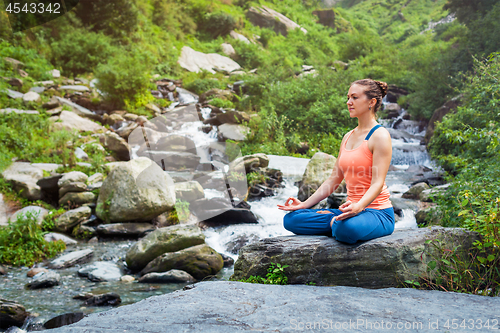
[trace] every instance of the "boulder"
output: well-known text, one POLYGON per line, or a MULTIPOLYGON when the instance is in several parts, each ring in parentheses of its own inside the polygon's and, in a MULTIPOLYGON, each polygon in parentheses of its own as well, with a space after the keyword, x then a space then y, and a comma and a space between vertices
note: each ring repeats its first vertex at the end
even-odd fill
POLYGON ((65 235, 59 233, 51 232, 44 235, 44 239, 48 242, 61 240, 62 241, 68 246, 69 245, 76 245, 78 242, 75 240, 65 235))
POLYGON ((384 110, 387 114, 386 119, 388 119, 397 118, 399 115, 401 111, 401 106, 400 106, 396 103, 389 103, 384 106, 384 110))
MULTIPOLYGON (((56 98, 62 105, 66 105, 70 107, 72 110, 71 114, 72 113, 73 113, 81 117, 84 117, 96 120, 100 120, 100 116, 96 115, 94 112, 87 109, 67 99, 56 96, 56 98)), ((89 130, 91 129, 86 129, 89 130)))
POLYGON ((33 201, 42 199, 42 194, 40 186, 37 185, 37 181, 43 177, 43 173, 42 169, 36 167, 27 162, 13 162, 7 169, 2 172, 2 176, 7 182, 11 183, 15 191, 25 198, 33 201))
POLYGON ((441 240, 445 249, 461 245, 463 250, 467 251, 473 242, 479 239, 478 234, 459 228, 432 227, 430 228, 397 230, 391 235, 352 245, 343 244, 331 237, 323 236, 284 236, 264 239, 246 246, 240 250, 238 259, 235 264, 233 280, 245 279, 253 275, 265 276, 270 263, 277 263, 289 265, 286 274, 289 284, 305 284, 311 282, 321 286, 334 285, 353 286, 367 288, 386 288, 399 286, 401 281, 412 280, 417 280, 419 276, 427 273, 427 263, 435 258, 438 254, 434 247, 425 242, 429 240, 441 240))
POLYGON ((92 212, 90 207, 86 206, 83 206, 78 208, 67 211, 58 217, 55 221, 55 229, 64 232, 70 231, 69 230, 82 222, 86 219, 90 217, 92 212))
POLYGON ((213 53, 209 54, 205 54, 201 52, 198 52, 187 46, 184 46, 182 49, 181 54, 178 60, 179 65, 189 71, 198 73, 199 71, 204 70, 211 72, 213 74, 215 73, 215 69, 223 70, 229 72, 240 69, 240 65, 231 59, 227 57, 217 54, 213 53))
POLYGON ((7 300, 0 298, 0 328, 6 329, 12 326, 17 326, 21 327, 26 319, 29 315, 29 312, 26 311, 24 306, 16 302, 7 300))
POLYGON ((203 121, 204 124, 208 124, 216 126, 220 126, 222 124, 240 124, 244 122, 250 122, 250 117, 247 113, 240 111, 230 110, 226 110, 228 111, 218 113, 215 117, 210 118, 203 121))
POLYGON ((282 35, 287 36, 289 30, 300 29, 303 33, 307 33, 307 30, 299 26, 299 25, 282 14, 271 9, 265 6, 260 7, 252 7, 247 11, 246 16, 251 23, 258 26, 262 28, 268 28, 275 31, 277 33, 282 35))
POLYGON ((127 162, 121 162, 116 164, 102 184, 97 202, 96 214, 101 219, 108 222, 145 221, 149 221, 155 217, 167 211, 172 210, 175 204, 175 193, 173 181, 161 168, 148 158, 141 157, 127 162))
POLYGON ((0 114, 9 114, 13 112, 17 114, 34 114, 38 115, 39 113, 38 111, 34 110, 22 110, 11 108, 6 108, 4 109, 0 109, 0 114))
POLYGON ((46 272, 41 272, 34 276, 32 281, 27 284, 26 283, 26 288, 30 289, 34 289, 49 288, 60 284, 60 275, 57 273, 53 271, 48 271, 46 272))
POLYGON ((130 160, 130 153, 131 149, 127 141, 114 132, 108 131, 101 138, 103 145, 114 153, 118 159, 122 161, 126 161, 130 160))
POLYGON ((420 226, 435 225, 439 224, 440 221, 442 217, 436 206, 431 206, 418 210, 415 215, 416 223, 420 226))
POLYGON ((116 131, 117 134, 126 140, 128 140, 129 137, 132 132, 139 126, 137 123, 133 122, 124 127, 121 127, 117 130, 116 131))
POLYGON ((62 198, 66 193, 71 192, 85 192, 87 189, 87 185, 83 182, 75 182, 73 183, 69 183, 59 188, 59 198, 62 198))
POLYGON ((50 272, 47 269, 39 267, 36 267, 31 269, 27 272, 26 276, 32 278, 36 275, 42 272, 50 272))
POLYGON ((231 140, 236 141, 244 141, 250 132, 250 128, 246 126, 237 124, 223 124, 218 127, 218 139, 221 141, 231 140))
POLYGON ((442 121, 443 117, 450 112, 454 113, 457 108, 461 103, 463 95, 459 95, 446 102, 443 106, 435 110, 431 118, 427 127, 426 132, 424 139, 426 145, 428 145, 433 135, 435 127, 435 123, 442 121))
POLYGON ((174 134, 170 134, 170 135, 162 137, 154 144, 155 150, 162 151, 173 151, 186 152, 196 154, 196 146, 194 141, 186 136, 182 135, 174 134))
POLYGON ((1 265, 0 266, 0 275, 6 275, 7 273, 7 269, 1 265))
POLYGON ((60 130, 64 129, 68 131, 73 131, 73 130, 81 132, 92 131, 93 133, 106 131, 104 127, 96 123, 91 120, 84 118, 73 112, 64 110, 62 110, 59 116, 49 118, 55 122, 51 126, 55 130, 60 130))
POLYGON ((226 225, 238 224, 249 223, 257 224, 258 220, 257 216, 249 209, 243 208, 230 208, 225 210, 219 209, 207 210, 202 212, 202 214, 197 213, 197 217, 202 220, 201 224, 205 226, 209 226, 213 227, 217 226, 226 225))
POLYGON ((136 238, 144 236, 146 233, 151 232, 155 230, 155 226, 150 223, 113 223, 109 224, 104 224, 97 226, 96 231, 99 236, 112 237, 117 237, 136 238))
MULTIPOLYGON (((145 301, 119 307, 111 311, 92 313, 77 323, 54 330, 52 333, 84 332, 88 333, 133 331, 138 332, 157 332, 162 330, 172 332, 198 332, 221 333, 246 331, 269 332, 384 332, 396 331, 413 332, 453 331, 442 326, 453 323, 472 323, 482 328, 477 331, 487 331, 483 326, 487 319, 496 323, 500 301, 499 297, 487 297, 462 293, 422 290, 407 288, 392 288, 375 290, 340 286, 328 287, 297 285, 269 285, 223 281, 209 281, 199 283, 185 291, 178 291, 149 298, 145 301), (152 316, 154 310, 158 315, 152 316)), ((457 332, 467 330, 458 328, 457 332)))
POLYGON ((432 202, 432 196, 437 195, 445 193, 447 189, 452 185, 448 183, 443 185, 435 186, 431 188, 421 191, 420 195, 419 196, 420 201, 427 202, 432 202))
POLYGON ((83 85, 63 85, 58 88, 60 90, 67 90, 71 91, 86 92, 91 90, 87 87, 83 85))
POLYGON ((49 213, 50 212, 46 209, 38 206, 27 206, 17 211, 10 217, 10 221, 13 222, 17 221, 18 217, 22 215, 27 218, 31 213, 32 216, 36 218, 38 225, 42 225, 44 219, 49 213))
POLYGON ((147 150, 140 154, 138 153, 139 156, 147 157, 155 161, 161 168, 167 171, 175 171, 189 169, 195 169, 199 164, 201 157, 195 154, 187 152, 175 151, 157 151, 147 150))
POLYGON ((83 249, 85 250, 74 251, 63 255, 51 261, 49 265, 49 268, 57 269, 61 269, 71 267, 77 264, 81 264, 87 262, 92 258, 93 254, 93 249, 83 249))
POLYGON ((4 202, 2 193, 0 193, 0 227, 3 226, 7 226, 8 224, 9 216, 10 214, 8 213, 9 209, 7 204, 4 202))
POLYGON ((251 42, 248 38, 243 35, 238 33, 233 30, 234 31, 231 31, 229 35, 234 39, 237 40, 241 41, 247 44, 251 44, 251 42))
POLYGON ((198 280, 201 280, 210 275, 214 275, 223 268, 223 260, 220 254, 206 244, 202 244, 191 247, 175 252, 168 252, 163 254, 152 261, 141 271, 141 275, 153 272, 166 272, 172 269, 179 269, 188 273, 198 280))
POLYGON ((78 271, 78 275, 84 277, 88 278, 91 282, 96 282, 119 281, 123 275, 119 266, 114 263, 106 261, 96 261, 89 265, 82 268, 78 271))
POLYGON ((331 174, 334 166, 336 162, 336 158, 333 156, 322 152, 318 152, 312 157, 307 166, 301 181, 300 182, 298 197, 299 200, 304 201, 312 195, 331 174))
POLYGON ((66 173, 58 180, 57 185, 61 188, 73 183, 86 183, 88 179, 88 177, 85 173, 78 171, 74 171, 66 173))
MULTIPOLYGON (((9 89, 6 89, 7 94, 10 98, 15 99, 22 99, 24 95, 23 93, 13 90, 9 89)), ((9 111, 8 113, 10 113, 9 111)))
POLYGON ((60 174, 55 174, 50 176, 39 179, 36 184, 45 192, 58 198, 58 194, 59 188, 58 183, 59 179, 64 175, 60 174))
POLYGON ((23 95, 23 101, 26 103, 39 103, 41 100, 41 98, 39 94, 33 91, 30 91, 23 95))
POLYGON ((202 103, 206 101, 211 99, 216 98, 227 100, 232 100, 233 98, 233 93, 229 90, 224 90, 216 88, 213 88, 203 93, 199 98, 199 103, 202 103))
POLYGON ((119 295, 115 293, 105 293, 107 294, 94 295, 87 299, 83 304, 83 305, 88 306, 116 306, 120 304, 121 303, 121 299, 119 295))
POLYGON ((397 103, 397 102, 400 97, 408 95, 408 91, 402 88, 392 84, 388 84, 388 90, 386 98, 388 103, 397 103))
POLYGON ((236 56, 236 52, 232 45, 228 43, 222 43, 221 46, 222 52, 228 56, 232 58, 235 56, 236 56))
POLYGON ((425 190, 428 189, 429 189, 429 185, 427 183, 423 182, 419 183, 418 183, 412 186, 407 192, 403 193, 402 197, 408 199, 419 199, 420 193, 425 190))
POLYGON ((47 329, 51 329, 60 327, 72 324, 77 322, 84 318, 84 313, 82 312, 74 312, 70 313, 66 313, 52 318, 46 322, 44 323, 43 327, 47 329))
POLYGON ((90 203, 94 203, 96 201, 96 197, 94 193, 90 192, 67 192, 63 197, 59 199, 59 206, 63 206, 67 205, 71 207, 77 207, 86 204, 90 203))
POLYGON ((205 197, 203 189, 199 182, 195 181, 189 181, 187 182, 183 182, 175 183, 175 188, 176 198, 184 201, 191 202, 205 197))
POLYGON ((148 234, 148 235, 141 239, 129 249, 126 255, 126 261, 128 266, 131 270, 136 271, 143 269, 150 261, 167 252, 173 252, 204 243, 205 237, 201 231, 200 228, 194 225, 175 225, 158 229, 148 234))
POLYGON ((252 171, 258 170, 260 168, 264 168, 268 167, 270 159, 266 154, 262 153, 259 153, 251 155, 246 155, 238 158, 231 162, 230 169, 233 170, 240 170, 244 168, 245 172, 248 173, 252 171))
POLYGON ((149 273, 141 277, 138 281, 140 283, 191 283, 197 281, 190 274, 184 271, 176 269, 172 269, 168 271, 163 273, 149 273))
POLYGON ((96 183, 98 182, 102 182, 102 181, 104 177, 102 173, 95 173, 87 179, 87 183, 90 184, 96 183))

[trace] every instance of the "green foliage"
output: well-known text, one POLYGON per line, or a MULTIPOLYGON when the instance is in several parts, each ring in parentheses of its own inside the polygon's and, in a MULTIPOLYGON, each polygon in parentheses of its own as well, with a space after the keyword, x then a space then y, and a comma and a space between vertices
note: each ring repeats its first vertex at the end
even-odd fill
POLYGON ((61 67, 66 75, 70 74, 74 75, 92 72, 99 64, 107 62, 110 57, 118 52, 116 48, 112 46, 112 39, 101 32, 97 33, 88 31, 84 29, 73 29, 62 34, 59 40, 55 41, 52 45, 52 51, 53 63, 57 66, 61 67))
POLYGON ((104 64, 100 64, 96 69, 95 76, 99 80, 97 87, 102 91, 107 94, 106 98, 111 102, 118 106, 124 106, 130 111, 147 104, 154 99, 149 91, 151 60, 150 55, 137 51, 133 51, 129 53, 118 53, 104 64))
POLYGON ((38 225, 36 216, 31 213, 24 215, 20 215, 15 222, 9 222, 8 226, 4 227, 0 227, 0 263, 16 265, 32 266, 34 263, 54 256, 65 249, 65 245, 63 241, 49 242, 45 241, 43 237, 42 227, 38 225))
POLYGON ((258 172, 250 172, 246 174, 247 182, 248 186, 251 187, 258 184, 264 184, 268 178, 265 174, 258 172))
POLYGON ((187 221, 188 217, 189 219, 190 213, 189 206, 190 206, 189 202, 179 199, 177 199, 175 205, 175 209, 177 213, 178 219, 180 221, 187 221))
POLYGON ((203 32, 207 32, 213 38, 215 38, 229 34, 229 32, 235 28, 236 22, 233 16, 229 14, 222 12, 214 12, 205 14, 202 24, 199 25, 203 32))
POLYGON ((290 266, 288 265, 283 265, 283 266, 279 263, 271 263, 267 271, 266 278, 259 276, 251 276, 247 279, 238 280, 241 282, 252 283, 266 284, 285 285, 288 283, 288 277, 284 274, 284 269, 290 266))
POLYGON ((50 231, 54 229, 55 225, 55 220, 66 211, 63 207, 58 209, 53 209, 49 210, 48 214, 45 216, 42 225, 42 229, 46 231, 50 231))
POLYGON ((191 79, 188 75, 187 78, 183 80, 183 84, 186 89, 200 95, 209 90, 214 88, 223 89, 225 88, 224 84, 216 77, 209 77, 211 76, 208 72, 204 72, 204 76, 199 76, 199 75, 195 77, 191 76, 191 79))
POLYGON ((218 107, 224 109, 230 109, 234 108, 234 105, 232 101, 225 99, 217 98, 215 98, 210 101, 210 105, 218 107))

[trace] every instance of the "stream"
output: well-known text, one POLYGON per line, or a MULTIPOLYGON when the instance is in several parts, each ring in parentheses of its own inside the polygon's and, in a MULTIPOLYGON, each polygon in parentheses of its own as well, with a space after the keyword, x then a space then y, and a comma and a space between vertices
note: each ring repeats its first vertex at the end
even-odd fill
MULTIPOLYGON (((122 301, 121 305, 131 304, 151 296, 169 293, 182 288, 186 284, 141 284, 134 282, 93 282, 78 276, 77 272, 81 265, 56 271, 61 275, 61 284, 49 289, 28 290, 23 287, 31 279, 26 277, 27 267, 8 267, 8 275, 0 277, 1 298, 17 301, 35 316, 25 323, 23 330, 41 330, 41 324, 54 316, 70 312, 81 312, 88 313, 104 311, 112 307, 83 307, 82 301, 71 298, 79 293, 88 292, 96 293, 115 292, 121 296, 122 301)), ((263 198, 259 201, 250 202, 252 211, 259 217, 259 224, 243 224, 204 229, 207 244, 219 252, 227 255, 236 260, 238 244, 245 243, 267 237, 272 237, 292 234, 283 228, 282 223, 285 212, 277 209, 276 204, 282 204, 289 196, 297 196, 298 190, 295 182, 301 179, 309 160, 305 159, 283 156, 268 155, 270 159, 269 167, 281 170, 284 178, 284 187, 278 190, 277 196, 263 198)), ((401 195, 409 189, 415 174, 405 171, 412 165, 419 165, 434 168, 424 147, 421 143, 426 131, 420 131, 418 122, 402 119, 405 113, 403 109, 398 119, 380 120, 381 125, 391 130, 393 150, 392 164, 394 168, 387 174, 386 183, 391 194, 391 198, 402 210, 402 216, 397 219, 396 228, 417 228, 414 213, 418 210, 418 203, 413 200, 402 199, 401 195)), ((75 246, 68 246, 67 252, 91 247, 94 251, 93 261, 103 260, 116 263, 123 267, 126 252, 136 242, 131 240, 112 241, 106 240, 94 244, 80 243, 75 246)), ((199 121, 192 121, 184 124, 171 132, 188 136, 195 142, 200 156, 205 160, 210 158, 205 149, 210 143, 217 141, 217 133, 215 129, 206 134, 201 129, 203 123, 199 121)), ((218 274, 216 279, 228 279, 233 272, 233 267, 223 269, 218 274)), ((215 190, 205 190, 206 197, 222 196, 215 190)), ((209 110, 202 109, 202 116, 208 117, 209 110)))

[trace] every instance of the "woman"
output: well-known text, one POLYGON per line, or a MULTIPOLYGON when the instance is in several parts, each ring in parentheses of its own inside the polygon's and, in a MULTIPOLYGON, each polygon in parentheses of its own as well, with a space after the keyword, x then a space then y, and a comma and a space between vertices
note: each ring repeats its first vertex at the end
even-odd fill
POLYGON ((391 138, 389 132, 377 123, 375 115, 382 103, 382 98, 387 94, 387 83, 368 79, 352 82, 347 97, 347 104, 350 116, 358 118, 358 126, 344 136, 336 162, 331 175, 319 188, 315 193, 304 202, 292 197, 288 198, 284 205, 278 205, 279 210, 292 211, 284 217, 284 227, 295 234, 306 235, 331 235, 339 241, 351 244, 376 238, 391 234, 394 230, 394 211, 389 198, 390 194, 385 183, 385 178, 391 161, 392 153, 391 138), (332 193, 339 185, 344 178, 346 182, 348 196, 346 202, 337 209, 321 210, 309 209, 332 193))

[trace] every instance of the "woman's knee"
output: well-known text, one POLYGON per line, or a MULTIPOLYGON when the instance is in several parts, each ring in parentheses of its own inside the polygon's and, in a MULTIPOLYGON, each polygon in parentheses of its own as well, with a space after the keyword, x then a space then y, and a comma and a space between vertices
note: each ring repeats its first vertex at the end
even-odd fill
POLYGON ((352 244, 356 243, 359 239, 359 230, 356 228, 355 223, 353 223, 348 220, 343 220, 345 221, 338 221, 342 223, 338 223, 337 227, 334 234, 333 235, 337 240, 342 242, 352 244))
POLYGON ((286 230, 291 231, 293 232, 295 224, 296 224, 296 216, 298 211, 292 211, 294 212, 287 213, 284 217, 283 221, 283 225, 286 230))

